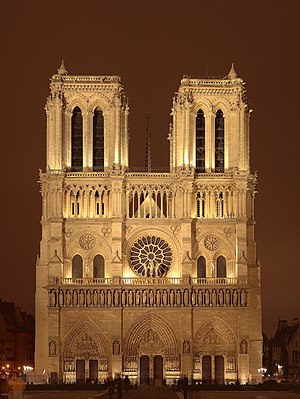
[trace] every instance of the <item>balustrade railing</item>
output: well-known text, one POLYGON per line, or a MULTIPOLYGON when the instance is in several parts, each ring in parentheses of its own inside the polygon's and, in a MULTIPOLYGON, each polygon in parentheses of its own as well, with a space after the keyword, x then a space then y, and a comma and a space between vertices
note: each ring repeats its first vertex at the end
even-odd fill
POLYGON ((48 280, 49 285, 80 285, 84 286, 97 285, 131 285, 135 286, 176 285, 200 285, 204 286, 225 285, 243 285, 248 284, 247 277, 231 278, 205 278, 183 277, 179 278, 173 277, 150 278, 142 277, 131 277, 125 278, 121 277, 103 278, 60 278, 50 277, 48 280))
POLYGON ((233 277, 235 278, 191 278, 191 284, 194 285, 236 285, 247 284, 247 277, 237 277, 239 278, 233 277))

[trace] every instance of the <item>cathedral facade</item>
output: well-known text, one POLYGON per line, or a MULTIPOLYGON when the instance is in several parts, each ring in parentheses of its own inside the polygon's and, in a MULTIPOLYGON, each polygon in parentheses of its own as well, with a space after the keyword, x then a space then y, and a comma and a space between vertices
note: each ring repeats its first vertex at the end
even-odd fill
POLYGON ((250 112, 243 81, 232 68, 225 79, 203 79, 184 77, 173 99, 172 122, 169 133, 170 151, 170 169, 167 173, 131 172, 128 163, 128 102, 119 76, 70 76, 63 64, 51 78, 49 97, 45 107, 47 119, 47 167, 40 175, 42 202, 42 237, 36 267, 36 334, 35 371, 51 375, 52 379, 68 383, 102 380, 119 373, 138 383, 159 383, 164 377, 169 384, 185 374, 191 379, 217 383, 234 382, 260 382, 262 346, 260 268, 256 254, 254 208, 256 176, 249 171, 249 122, 250 112))

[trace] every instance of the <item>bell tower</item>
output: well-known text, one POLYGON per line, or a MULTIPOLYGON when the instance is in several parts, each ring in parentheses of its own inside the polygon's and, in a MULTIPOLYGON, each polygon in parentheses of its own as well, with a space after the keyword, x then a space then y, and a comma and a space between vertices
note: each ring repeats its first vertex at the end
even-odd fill
POLYGON ((173 126, 170 147, 170 166, 171 172, 192 167, 196 173, 212 172, 225 173, 234 170, 249 171, 249 118, 251 110, 249 109, 243 80, 238 77, 232 64, 230 72, 224 79, 196 79, 185 76, 182 80, 178 92, 174 95, 172 112, 173 118, 173 126))
POLYGON ((73 76, 68 74, 63 62, 57 73, 52 76, 50 86, 51 93, 47 100, 45 108, 47 117, 47 169, 51 171, 60 171, 64 170, 80 172, 91 171, 108 171, 114 169, 126 169, 128 165, 128 109, 127 99, 119 76, 73 76))

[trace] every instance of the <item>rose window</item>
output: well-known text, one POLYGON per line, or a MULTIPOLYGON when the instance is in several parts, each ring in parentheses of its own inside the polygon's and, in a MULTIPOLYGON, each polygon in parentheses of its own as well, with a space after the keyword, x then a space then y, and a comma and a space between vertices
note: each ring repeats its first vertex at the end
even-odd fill
POLYGON ((161 277, 165 276, 170 268, 172 261, 173 256, 172 251, 168 243, 164 240, 159 237, 153 236, 147 236, 141 238, 134 243, 131 249, 130 254, 130 260, 131 266, 135 273, 141 276, 146 277, 161 277))

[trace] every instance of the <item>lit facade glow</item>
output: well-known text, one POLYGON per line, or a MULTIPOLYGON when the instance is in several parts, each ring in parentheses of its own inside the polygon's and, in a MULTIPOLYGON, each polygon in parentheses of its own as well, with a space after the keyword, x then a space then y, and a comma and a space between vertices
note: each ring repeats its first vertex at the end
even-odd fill
POLYGON ((169 130, 170 152, 170 171, 165 173, 133 173, 128 170, 128 102, 118 76, 69 76, 63 65, 51 79, 51 94, 46 102, 47 125, 47 169, 40 173, 42 200, 42 241, 36 267, 36 341, 35 374, 56 373, 58 380, 71 383, 88 379, 101 381, 117 372, 127 376, 134 382, 165 379, 170 383, 184 374, 197 380, 223 382, 261 382, 261 341, 260 267, 256 261, 254 230, 254 200, 256 175, 249 173, 249 110, 243 81, 232 70, 226 79, 182 79, 173 101, 172 113, 173 123, 169 130), (103 120, 95 121, 95 108, 103 111, 103 120), (202 125, 195 121, 199 110, 203 110, 202 125))

